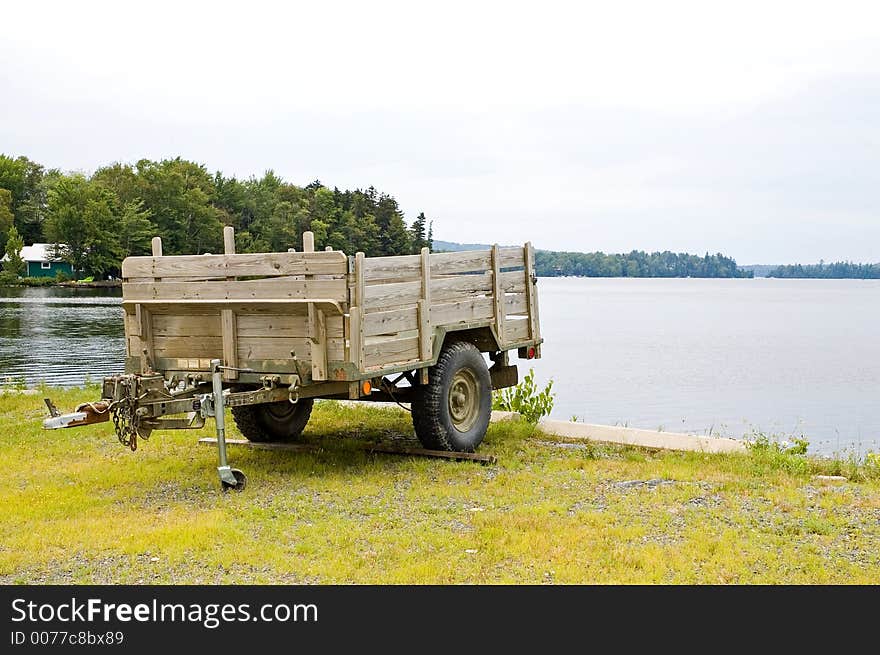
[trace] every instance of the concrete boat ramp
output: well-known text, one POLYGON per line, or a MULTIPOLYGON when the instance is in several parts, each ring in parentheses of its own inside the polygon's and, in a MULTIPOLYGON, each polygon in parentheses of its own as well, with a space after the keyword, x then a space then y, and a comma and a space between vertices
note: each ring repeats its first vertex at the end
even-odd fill
MULTIPOLYGON (((746 452, 746 446, 744 442, 728 438, 710 437, 616 426, 612 426, 574 422, 545 418, 539 421, 538 427, 547 434, 571 440, 589 441, 627 445, 655 449, 712 453, 746 452)), ((492 411, 492 421, 509 420, 518 416, 515 412, 492 411)))

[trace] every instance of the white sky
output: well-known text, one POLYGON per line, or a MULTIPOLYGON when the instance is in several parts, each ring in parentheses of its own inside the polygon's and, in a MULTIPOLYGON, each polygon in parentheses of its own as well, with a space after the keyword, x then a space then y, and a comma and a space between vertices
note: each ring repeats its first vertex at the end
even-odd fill
POLYGON ((635 248, 725 252, 744 264, 845 259, 880 262, 880 4, 873 2, 442 2, 348 2, 268 3, 255 2, 35 3, 5 5, 0 13, 0 152, 26 155, 48 166, 89 171, 108 162, 182 156, 242 178, 270 169, 300 185, 319 177, 326 185, 352 188, 373 185, 397 197, 410 220, 421 210, 434 220, 436 238, 467 242, 533 243, 551 249, 625 251, 635 248))

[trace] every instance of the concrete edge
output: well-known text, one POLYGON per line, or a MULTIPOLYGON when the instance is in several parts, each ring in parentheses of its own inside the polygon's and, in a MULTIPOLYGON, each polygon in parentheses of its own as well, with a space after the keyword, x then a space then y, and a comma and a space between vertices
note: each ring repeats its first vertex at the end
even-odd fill
MULTIPOLYGON (((746 452, 747 448, 744 442, 727 438, 706 437, 681 433, 665 432, 634 428, 582 423, 544 418, 538 422, 538 427, 548 434, 564 438, 635 446, 654 449, 711 453, 723 453, 746 452)), ((492 421, 509 420, 519 416, 513 412, 492 411, 492 421)))

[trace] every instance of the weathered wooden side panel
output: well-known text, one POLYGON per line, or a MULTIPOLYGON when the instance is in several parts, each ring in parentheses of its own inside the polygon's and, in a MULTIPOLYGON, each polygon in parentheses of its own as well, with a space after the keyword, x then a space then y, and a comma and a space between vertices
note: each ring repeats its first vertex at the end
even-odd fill
POLYGON ((527 317, 515 317, 513 318, 507 318, 504 322, 504 334, 505 336, 504 343, 514 344, 523 342, 529 340, 529 321, 527 317))
POLYGON ((403 337, 372 340, 368 338, 364 348, 364 362, 366 369, 379 367, 397 363, 419 360, 419 339, 417 335, 403 337))
MULTIPOLYGON (((347 362, 365 374, 410 364, 415 368, 432 360, 436 330, 492 326, 502 348, 517 346, 538 338, 536 292, 533 280, 534 255, 530 245, 478 251, 429 254, 425 248, 419 255, 367 258, 360 252, 352 259, 337 251, 314 252, 313 234, 303 235, 304 253, 236 254, 232 229, 224 230, 225 255, 161 256, 161 244, 154 243, 153 256, 128 258, 122 266, 127 354, 162 370, 204 370, 212 358, 262 371, 310 372, 317 381, 342 372, 331 362, 347 362)), ((227 380, 235 377, 234 371, 226 371, 227 380)))
POLYGON ((411 306, 393 310, 368 313, 364 318, 364 336, 386 335, 418 329, 418 318, 416 306, 411 306))
POLYGON ((122 278, 174 278, 178 279, 199 278, 204 279, 234 277, 317 275, 346 275, 347 259, 343 252, 336 251, 307 253, 265 253, 147 257, 129 257, 124 260, 122 268, 122 278))
POLYGON ((459 323, 472 323, 491 320, 493 313, 494 304, 492 297, 480 297, 470 299, 431 305, 431 323, 434 327, 453 325, 459 323))
MULTIPOLYGON (((310 340, 308 336, 302 337, 243 337, 239 335, 237 342, 238 351, 241 358, 250 360, 261 359, 292 359, 292 352, 295 352, 298 360, 310 364, 311 360, 310 340)), ((342 361, 344 357, 344 340, 340 337, 327 339, 328 360, 333 361, 342 361)))
POLYGON ((133 301, 142 300, 170 300, 177 301, 191 299, 209 300, 228 299, 252 300, 259 299, 326 299, 346 303, 348 293, 345 279, 325 279, 305 280, 291 276, 253 280, 227 281, 174 282, 140 283, 123 283, 123 295, 125 300, 133 301))

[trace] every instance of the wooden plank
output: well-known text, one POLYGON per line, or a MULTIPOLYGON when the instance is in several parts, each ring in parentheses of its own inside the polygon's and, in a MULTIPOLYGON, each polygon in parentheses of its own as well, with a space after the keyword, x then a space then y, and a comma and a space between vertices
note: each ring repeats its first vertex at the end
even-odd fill
MULTIPOLYGON (((371 453, 377 453, 410 456, 419 456, 453 460, 454 461, 473 461, 485 464, 497 464, 497 456, 478 453, 433 450, 418 448, 408 448, 370 444, 365 444, 362 449, 371 453)), ((242 439, 225 439, 226 445, 242 446, 254 449, 274 451, 303 452, 316 452, 323 451, 327 448, 322 444, 313 444, 274 442, 254 442, 242 439)), ((215 447, 218 439, 210 437, 203 437, 198 440, 199 444, 215 447)))
POLYGON ((524 272, 526 288, 527 312, 529 317, 530 327, 530 339, 535 340, 540 340, 540 332, 538 310, 534 254, 534 250, 531 242, 527 242, 524 247, 525 265, 524 272))
POLYGON ((160 370, 167 371, 211 371, 210 357, 206 358, 157 358, 157 366, 160 370))
POLYGON ((148 299, 132 300, 123 298, 122 304, 124 308, 140 304, 146 306, 154 313, 178 314, 183 311, 194 314, 217 314, 223 307, 234 309, 238 312, 243 311, 252 312, 277 313, 280 309, 301 315, 306 315, 307 306, 311 304, 334 315, 342 315, 344 311, 341 302, 332 299, 312 298, 307 299, 297 298, 281 299, 277 298, 261 299, 184 299, 180 300, 170 299, 160 299, 154 300, 148 299))
POLYGON ((500 266, 502 269, 515 268, 522 268, 524 265, 524 247, 516 246, 514 247, 509 247, 499 248, 500 266))
POLYGON ((312 379, 316 381, 323 381, 327 379, 327 364, 328 360, 327 345, 327 335, 325 317, 324 312, 319 309, 313 309, 310 325, 310 344, 312 368, 312 379))
POLYGON ((129 335, 126 339, 127 356, 134 357, 141 357, 142 343, 140 336, 133 336, 129 335))
POLYGON ((434 327, 459 323, 471 323, 477 321, 492 319, 494 315, 494 300, 489 297, 482 297, 441 304, 434 304, 431 308, 431 322, 434 327))
POLYGON ((152 330, 154 336, 221 336, 221 320, 219 314, 205 315, 175 314, 154 314, 152 316, 152 330))
POLYGON ((491 268, 490 252, 486 250, 480 251, 471 251, 440 253, 432 253, 431 258, 431 273, 436 276, 440 275, 459 274, 477 271, 485 271, 491 268))
POLYGON ((172 278, 222 278, 232 276, 268 276, 313 275, 345 275, 347 267, 345 254, 338 251, 324 252, 311 253, 255 253, 228 255, 192 255, 157 257, 128 257, 123 261, 122 274, 124 279, 157 277, 172 278))
MULTIPOLYGON (((408 255, 404 256, 366 258, 365 278, 368 283, 387 282, 395 282, 418 279, 421 270, 420 255, 408 255)), ((491 269, 491 250, 443 253, 434 253, 430 255, 430 272, 435 276, 482 272, 491 269)), ((523 267, 523 249, 519 247, 499 248, 500 256, 500 264, 502 268, 523 267)))
MULTIPOLYGON (((256 360, 269 359, 288 360, 292 358, 291 351, 295 352, 298 360, 305 362, 311 362, 311 340, 308 336, 302 337, 281 337, 277 338, 255 337, 239 337, 237 343, 238 353, 240 360, 256 360)), ((329 361, 342 361, 344 353, 344 344, 342 338, 327 338, 327 357, 329 361)))
POLYGON ((136 314, 136 306, 126 306, 124 310, 123 318, 124 322, 124 329, 126 336, 140 336, 140 332, 139 315, 136 314))
POLYGON ((153 347, 156 357, 165 358, 221 358, 223 353, 223 345, 221 336, 200 336, 196 337, 190 336, 164 337, 155 336, 153 340, 153 347))
POLYGON ((369 313, 364 316, 364 336, 371 336, 393 334, 403 331, 418 329, 419 324, 417 310, 414 306, 386 311, 369 313))
POLYGON ((379 281, 383 282, 412 280, 419 279, 421 267, 421 257, 417 255, 375 257, 365 258, 364 265, 364 280, 368 284, 379 281))
POLYGON ((415 305, 421 297, 421 280, 407 282, 365 286, 364 294, 364 302, 362 306, 367 312, 374 311, 381 311, 395 307, 407 305, 415 305))
POLYGON ((135 312, 139 326, 139 331, 141 342, 140 351, 136 353, 130 353, 130 355, 140 357, 141 361, 141 372, 145 372, 151 369, 155 363, 156 357, 154 339, 152 331, 152 318, 149 310, 141 305, 135 305, 135 312))
POLYGON ((363 355, 364 325, 360 307, 354 306, 350 308, 350 331, 349 335, 350 353, 350 362, 354 364, 359 370, 363 370, 363 355))
POLYGON ((431 278, 431 294, 433 302, 453 301, 461 300, 463 296, 488 295, 493 291, 492 273, 488 272, 483 274, 469 275, 463 275, 440 278, 431 278))
MULTIPOLYGON (((308 318, 305 314, 297 316, 285 314, 239 314, 237 327, 239 337, 267 337, 271 338, 288 337, 307 337, 309 333, 308 318)), ((325 321, 327 336, 333 338, 343 338, 343 316, 325 315, 325 321)))
POLYGON ((374 367, 409 361, 417 361, 419 357, 419 339, 418 336, 395 338, 364 344, 364 364, 366 369, 374 367))
POLYGON ((515 318, 504 320, 503 336, 502 343, 516 343, 529 340, 529 321, 527 317, 515 318))
POLYGON ((506 316, 515 315, 528 315, 528 305, 527 294, 523 293, 519 293, 517 294, 504 294, 504 310, 506 316))
POLYGON ((500 258, 499 248, 494 244, 492 248, 493 286, 494 321, 496 332, 499 342, 505 343, 504 328, 504 293, 502 289, 500 258))
POLYGON ((147 284, 123 283, 123 299, 128 301, 147 300, 205 300, 228 299, 237 300, 300 299, 328 299, 340 302, 347 302, 347 287, 344 279, 303 280, 292 277, 278 277, 253 280, 227 282, 223 281, 207 282, 163 282, 147 284))
POLYGON ((503 272, 500 274, 501 286, 503 292, 508 293, 525 293, 525 283, 523 271, 512 271, 510 272, 503 272))

